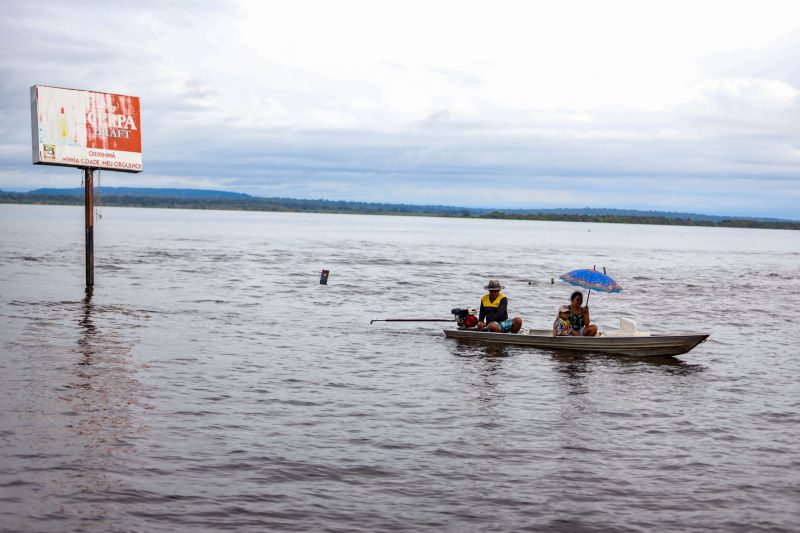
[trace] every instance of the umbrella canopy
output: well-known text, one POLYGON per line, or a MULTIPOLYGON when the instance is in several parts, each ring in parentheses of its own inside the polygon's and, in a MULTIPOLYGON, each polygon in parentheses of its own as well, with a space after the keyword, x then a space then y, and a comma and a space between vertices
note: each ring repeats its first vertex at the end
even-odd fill
POLYGON ((581 269, 574 270, 560 276, 560 279, 570 284, 591 290, 612 293, 619 292, 623 290, 616 281, 609 276, 602 272, 599 272, 593 269, 581 269))

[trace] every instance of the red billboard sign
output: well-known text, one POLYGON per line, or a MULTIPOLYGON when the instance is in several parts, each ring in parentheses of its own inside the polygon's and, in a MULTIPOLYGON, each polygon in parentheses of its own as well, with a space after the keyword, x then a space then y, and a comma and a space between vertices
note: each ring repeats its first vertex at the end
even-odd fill
POLYGON ((106 169, 127 172, 139 172, 143 171, 141 143, 141 115, 138 97, 108 93, 43 86, 32 86, 31 91, 33 163, 106 169))

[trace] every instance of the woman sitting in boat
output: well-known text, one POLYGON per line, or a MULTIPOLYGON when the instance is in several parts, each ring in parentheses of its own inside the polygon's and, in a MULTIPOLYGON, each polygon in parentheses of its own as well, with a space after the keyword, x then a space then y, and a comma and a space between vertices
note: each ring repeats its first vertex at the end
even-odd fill
POLYGON ((477 328, 480 330, 486 329, 490 332, 499 333, 518 333, 522 326, 522 320, 519 316, 509 320, 507 309, 508 301, 507 297, 499 292, 504 288, 497 279, 491 279, 484 289, 488 290, 489 294, 484 295, 481 300, 479 315, 479 322, 477 328))
POLYGON ((598 330, 597 326, 590 323, 589 309, 588 306, 582 306, 583 299, 581 291, 574 291, 570 298, 569 313, 568 320, 572 329, 579 335, 584 336, 595 336, 598 330))
POLYGON ((570 310, 568 305, 561 305, 553 325, 553 336, 580 336, 580 334, 571 327, 569 320, 569 316, 570 310))

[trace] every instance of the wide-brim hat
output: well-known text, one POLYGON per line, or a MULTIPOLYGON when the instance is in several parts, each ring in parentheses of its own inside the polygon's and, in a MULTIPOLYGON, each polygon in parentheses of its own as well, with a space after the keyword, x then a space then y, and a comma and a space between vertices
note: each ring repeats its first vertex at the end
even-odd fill
POLYGON ((565 313, 570 313, 570 307, 567 305, 561 305, 558 310, 558 314, 565 313))
POLYGON ((490 279, 488 283, 484 288, 486 290, 492 291, 493 290, 501 290, 505 288, 505 287, 501 285, 498 279, 490 279))

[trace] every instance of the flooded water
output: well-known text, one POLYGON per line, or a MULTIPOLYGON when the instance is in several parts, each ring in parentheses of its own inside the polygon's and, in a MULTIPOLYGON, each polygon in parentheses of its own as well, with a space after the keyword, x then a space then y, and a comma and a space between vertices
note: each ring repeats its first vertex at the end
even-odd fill
POLYGON ((327 531, 448 530, 796 531, 800 526, 800 363, 798 352, 800 233, 787 231, 392 217, 105 208, 96 227, 96 287, 90 299, 83 294, 83 217, 81 208, 0 205, 0 528, 4 531, 327 531), (557 280, 561 272, 601 265, 626 289, 621 294, 591 294, 592 319, 602 327, 616 326, 619 316, 633 316, 644 331, 710 331, 711 339, 680 358, 639 358, 554 353, 531 348, 481 346, 443 338, 440 324, 369 323, 372 317, 446 317, 454 306, 477 306, 488 277, 500 277, 514 313, 529 327, 548 327, 573 288, 557 280), (321 269, 331 270, 328 286, 318 284, 321 269))

